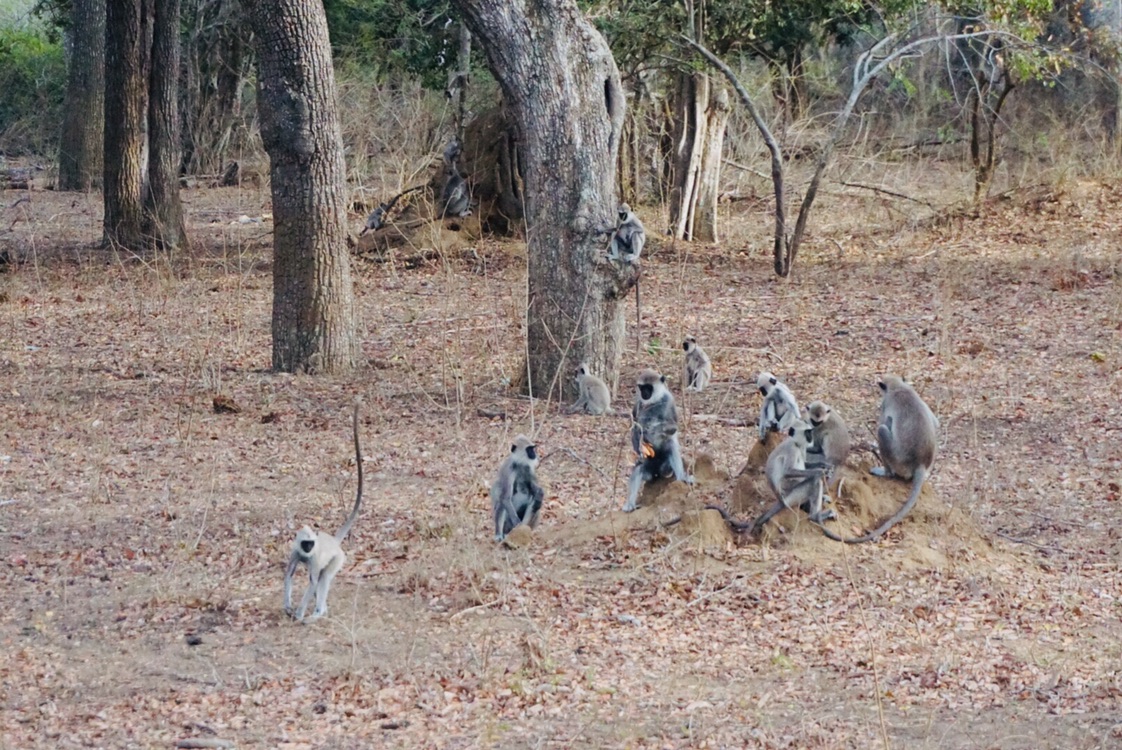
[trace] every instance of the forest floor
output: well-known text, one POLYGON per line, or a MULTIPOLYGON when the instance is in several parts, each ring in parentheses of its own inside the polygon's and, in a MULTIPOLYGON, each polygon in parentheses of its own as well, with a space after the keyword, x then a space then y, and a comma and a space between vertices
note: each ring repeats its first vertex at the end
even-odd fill
POLYGON ((710 455, 717 465, 678 504, 733 503, 734 478, 754 446, 755 373, 771 369, 805 402, 821 397, 837 407, 863 445, 873 436, 881 373, 907 374, 942 421, 934 480, 912 516, 875 545, 837 546, 788 514, 764 541, 733 538, 697 522, 665 526, 666 507, 621 514, 629 460, 626 418, 561 415, 555 403, 522 399, 507 387, 520 365, 526 265, 519 244, 485 242, 416 267, 362 260, 354 265, 364 365, 351 377, 306 377, 270 373, 271 240, 267 192, 234 189, 185 191, 194 250, 179 259, 125 257, 99 249, 99 196, 0 193, 0 250, 11 258, 0 274, 0 748, 158 748, 187 737, 228 739, 242 748, 489 747, 1010 748, 1122 748, 1122 185, 1083 183, 991 203, 983 216, 904 221, 877 200, 825 196, 790 281, 772 276, 767 210, 738 203, 721 210, 743 214, 722 246, 705 247, 652 238, 643 276, 643 354, 629 345, 615 408, 626 411, 636 369, 652 365, 670 374, 681 405, 684 452, 710 455), (361 395, 366 501, 332 592, 329 616, 309 626, 295 624, 281 611, 282 569, 296 528, 307 522, 334 532, 348 511, 356 484, 348 409, 361 395), (487 485, 518 432, 533 433, 544 455, 545 513, 529 547, 512 550, 492 543, 487 485), (713 357, 716 382, 703 394, 680 393, 681 341, 692 332, 713 357), (241 412, 215 413, 216 395, 233 398, 241 412))

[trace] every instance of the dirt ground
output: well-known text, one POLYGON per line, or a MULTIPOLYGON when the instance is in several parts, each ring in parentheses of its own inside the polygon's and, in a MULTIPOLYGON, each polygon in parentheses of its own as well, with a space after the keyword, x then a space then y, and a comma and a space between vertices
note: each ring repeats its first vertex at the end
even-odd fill
MULTIPOLYGON (((634 371, 649 364, 679 378, 681 337, 693 332, 714 359, 715 382, 704 394, 679 394, 685 454, 712 456, 692 492, 672 487, 666 502, 621 514, 629 460, 626 418, 561 415, 555 403, 522 399, 507 388, 520 362, 525 265, 519 246, 485 241, 414 268, 359 260, 355 269, 364 365, 348 378, 270 373, 270 267, 267 193, 238 189, 185 191, 195 248, 179 259, 125 257, 98 249, 99 196, 0 193, 0 312, 0 748, 157 748, 187 737, 231 739, 241 748, 603 748, 1122 748, 1122 407, 1122 186, 1085 183, 993 203, 982 217, 903 221, 878 198, 826 195, 790 281, 771 275, 767 209, 734 203, 731 235, 717 248, 652 239, 643 282, 644 353, 628 352, 616 409, 626 410, 634 371), (933 480, 912 517, 877 544, 848 547, 828 542, 790 513, 762 541, 735 537, 698 507, 717 502, 743 519, 760 510, 735 477, 752 452, 758 396, 749 381, 763 368, 783 377, 803 402, 822 397, 841 411, 862 446, 872 440, 881 372, 907 374, 942 421, 941 445, 933 480), (348 406, 360 394, 368 502, 349 541, 327 619, 301 627, 281 612, 282 565, 296 528, 307 522, 332 531, 341 523, 355 492, 348 406), (511 550, 492 543, 487 487, 514 434, 535 433, 547 497, 542 523, 527 548, 511 550), (233 398, 239 413, 215 413, 216 395, 233 398)), ((861 530, 842 488, 840 530, 861 530)), ((874 457, 859 450, 850 470, 858 483, 874 457)), ((878 489, 902 502, 906 486, 878 489)))

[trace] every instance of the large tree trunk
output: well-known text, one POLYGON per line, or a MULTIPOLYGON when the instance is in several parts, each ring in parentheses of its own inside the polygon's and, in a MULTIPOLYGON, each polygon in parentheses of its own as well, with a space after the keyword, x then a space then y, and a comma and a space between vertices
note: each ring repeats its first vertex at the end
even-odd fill
POLYGON ((322 3, 302 0, 252 0, 248 5, 258 49, 258 103, 263 144, 270 158, 272 205, 274 220, 273 367, 280 371, 341 372, 354 368, 359 354, 349 256, 345 245, 346 231, 343 151, 327 25, 322 3))
POLYGON ((69 63, 68 80, 59 153, 58 189, 84 191, 100 186, 102 180, 105 92, 106 0, 71 0, 71 51, 69 63))
POLYGON ((144 44, 147 6, 146 0, 111 0, 107 5, 106 46, 104 160, 104 237, 107 244, 114 245, 136 252, 143 251, 142 220, 142 196, 144 161, 144 132, 147 73, 147 56, 144 44))
POLYGON ((180 0, 156 0, 155 5, 149 95, 149 158, 148 167, 149 189, 146 196, 146 230, 158 247, 168 250, 176 249, 186 242, 183 214, 179 190, 180 144, 180 123, 178 109, 178 91, 180 50, 179 31, 180 0))
POLYGON ((603 259, 607 241, 596 231, 614 222, 617 154, 626 104, 617 68, 605 40, 579 12, 574 0, 453 0, 485 53, 519 131, 524 168, 528 255, 528 391, 541 398, 562 389, 573 391, 571 369, 584 360, 601 372, 615 391, 625 334, 623 298, 637 276, 638 268, 621 269, 603 259))

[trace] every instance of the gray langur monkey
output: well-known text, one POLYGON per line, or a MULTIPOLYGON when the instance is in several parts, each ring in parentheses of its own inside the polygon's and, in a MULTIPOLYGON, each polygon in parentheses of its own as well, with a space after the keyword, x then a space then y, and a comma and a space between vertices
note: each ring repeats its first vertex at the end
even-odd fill
POLYGON ((608 256, 609 260, 618 260, 628 264, 638 263, 646 238, 645 228, 639 219, 632 211, 628 204, 624 203, 618 207, 616 225, 612 233, 608 256))
POLYGON ((345 554, 341 545, 351 530, 360 511, 363 491, 363 472, 358 423, 359 413, 359 403, 355 401, 353 417, 353 438, 358 479, 356 497, 351 513, 344 524, 334 536, 315 531, 306 525, 299 530, 291 552, 285 572, 284 585, 284 611, 299 622, 310 622, 326 615, 329 591, 334 578, 345 562, 345 554), (294 612, 291 605, 292 582, 294 574, 300 565, 306 565, 309 573, 309 584, 304 593, 299 609, 294 612), (313 614, 306 621, 305 613, 314 595, 316 604, 313 614))
POLYGON ((764 398, 761 408, 758 422, 760 442, 766 440, 767 433, 774 429, 786 433, 792 422, 801 419, 800 411, 796 400, 789 388, 768 371, 758 374, 757 387, 764 398))
POLYGON ((495 525, 495 541, 500 543, 518 524, 526 524, 532 528, 537 525, 544 498, 544 491, 538 483, 535 472, 540 460, 535 443, 523 435, 518 435, 511 447, 511 451, 502 464, 490 491, 495 525))
POLYGON ((832 407, 817 399, 806 406, 807 417, 812 427, 812 443, 807 449, 806 461, 808 468, 825 467, 830 472, 844 464, 848 457, 851 447, 849 431, 843 419, 832 407))
POLYGON ((644 483, 663 477, 668 470, 678 480, 692 485, 695 479, 686 472, 677 435, 678 430, 676 407, 673 397, 666 385, 664 376, 652 369, 643 369, 638 376, 632 414, 631 440, 637 459, 630 476, 628 499, 622 511, 631 512, 636 509, 639 494, 644 483))
POLYGON ((788 437, 769 455, 765 468, 766 480, 778 500, 754 522, 753 527, 758 532, 774 515, 785 509, 801 508, 807 513, 810 520, 817 524, 834 517, 833 511, 823 511, 824 483, 824 469, 807 469, 805 465, 806 450, 812 438, 812 428, 808 423, 795 419, 788 428, 788 437))
POLYGON ((683 341, 683 348, 685 352, 685 376, 686 390, 700 392, 706 388, 712 376, 712 367, 710 359, 706 353, 696 342, 696 337, 690 336, 683 341))
POLYGON ((871 470, 874 475, 911 480, 911 491, 903 506, 889 519, 873 531, 857 538, 843 538, 824 528, 823 532, 831 539, 851 544, 875 541, 910 513, 918 498, 924 483, 929 476, 936 455, 939 421, 927 405, 911 386, 898 376, 886 374, 878 384, 883 393, 877 436, 879 452, 885 467, 877 467, 871 470))
POLYGON ((471 199, 469 186, 459 171, 458 160, 462 152, 462 146, 457 139, 453 139, 446 147, 443 154, 447 178, 442 191, 440 207, 440 218, 457 217, 463 217, 471 215, 470 205, 471 199))
POLYGON ((579 389, 579 395, 577 401, 568 409, 569 413, 583 411, 592 415, 613 414, 610 389, 602 379, 591 374, 587 363, 583 363, 577 368, 575 376, 579 389))

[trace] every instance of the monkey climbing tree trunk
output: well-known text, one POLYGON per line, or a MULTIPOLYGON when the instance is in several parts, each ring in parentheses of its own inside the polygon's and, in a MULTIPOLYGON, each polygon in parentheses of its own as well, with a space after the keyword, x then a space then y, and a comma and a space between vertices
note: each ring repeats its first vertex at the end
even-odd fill
POLYGON ((145 231, 158 248, 174 250, 186 242, 183 212, 179 193, 180 141, 180 121, 178 107, 180 60, 180 39, 179 32, 180 0, 157 0, 154 5, 151 65, 148 100, 149 136, 148 190, 146 196, 145 231))
POLYGON ((104 111, 105 101, 106 0, 71 0, 71 36, 72 42, 68 73, 68 79, 59 154, 58 190, 87 191, 101 185, 103 165, 104 111))
POLYGON ((105 95, 103 221, 105 243, 137 252, 143 251, 142 223, 142 195, 144 160, 144 131, 147 83, 147 54, 144 42, 146 38, 147 9, 145 0, 114 0, 107 3, 105 95))
POLYGON ((272 318, 273 368, 283 371, 342 372, 353 368, 359 358, 349 255, 346 246, 343 148, 327 23, 322 3, 299 0, 250 0, 248 7, 258 50, 258 102, 262 142, 269 156, 274 231, 273 314, 272 318))
POLYGON ((621 268, 602 259, 608 242, 597 231, 614 222, 617 154, 626 104, 617 68, 605 40, 581 14, 574 0, 453 0, 488 59, 519 132, 524 171, 528 254, 528 390, 537 397, 552 395, 559 387, 573 393, 571 370, 585 360, 615 389, 625 335, 624 302, 638 275, 635 267, 621 268))

